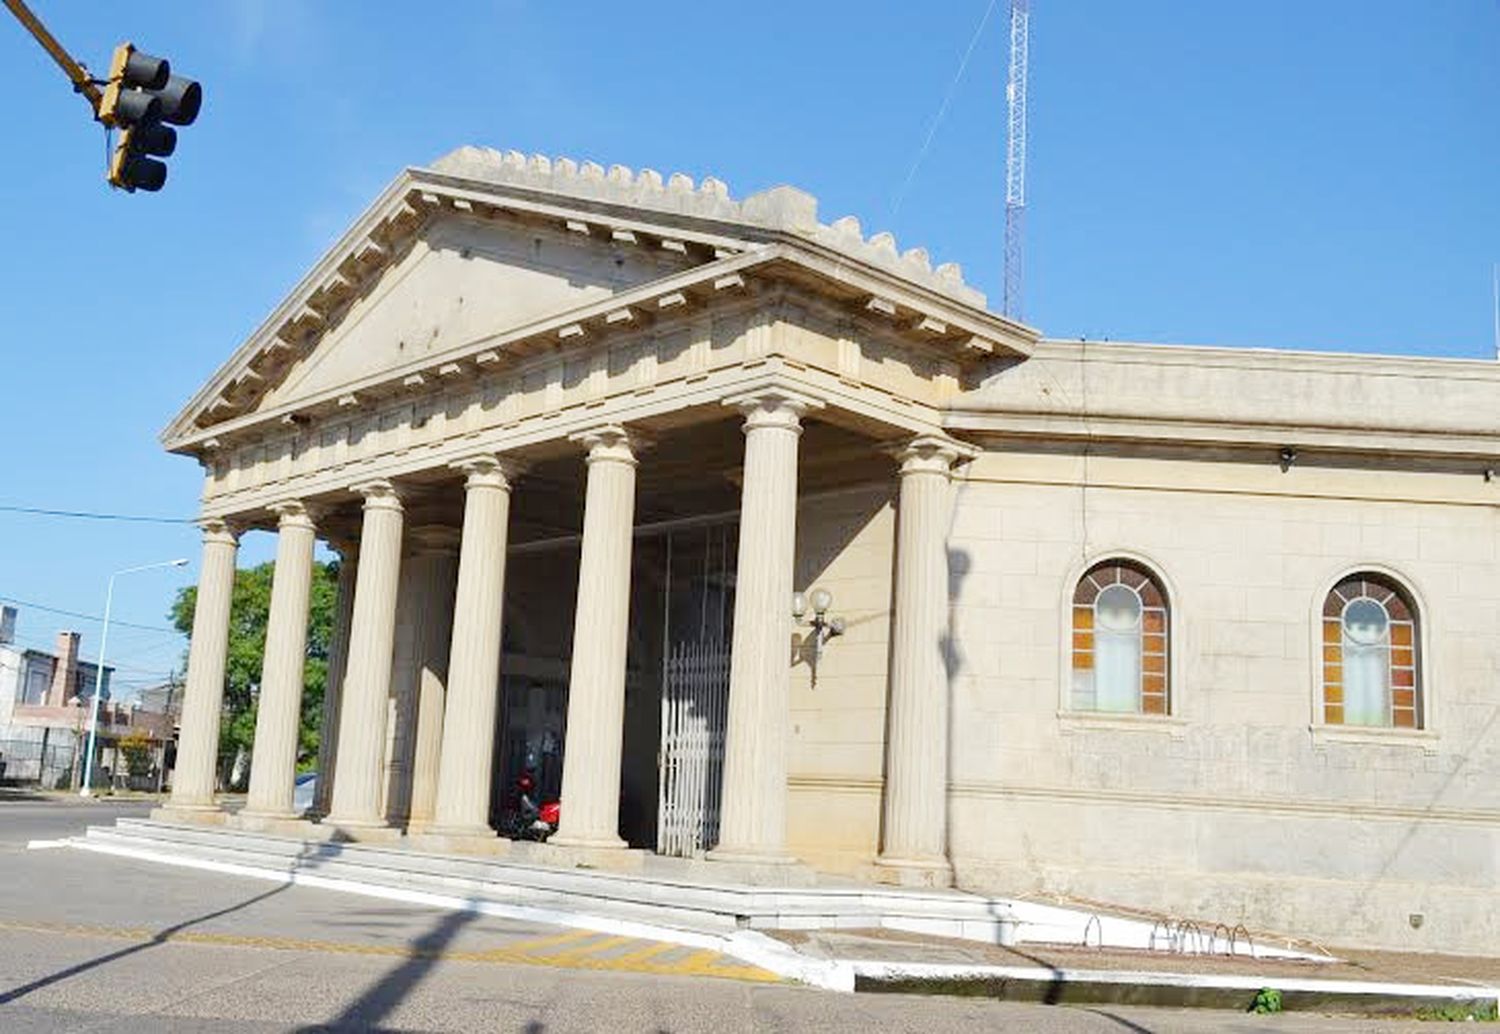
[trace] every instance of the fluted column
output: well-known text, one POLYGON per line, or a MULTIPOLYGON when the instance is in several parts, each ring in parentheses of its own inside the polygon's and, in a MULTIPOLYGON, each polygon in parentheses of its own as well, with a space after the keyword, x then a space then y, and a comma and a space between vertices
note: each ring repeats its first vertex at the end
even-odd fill
POLYGON ((321 817, 326 815, 330 806, 335 772, 342 686, 348 665, 349 640, 358 565, 358 544, 340 544, 335 547, 340 554, 333 625, 331 632, 320 729, 317 777, 313 804, 308 817, 321 817))
POLYGON ((719 844, 708 856, 716 860, 759 862, 791 862, 785 850, 786 789, 789 723, 791 616, 796 514, 798 451, 802 414, 819 403, 788 392, 769 391, 727 401, 744 411, 745 450, 719 844))
POLYGON ((588 449, 586 492, 570 678, 561 798, 561 825, 551 842, 567 847, 624 848, 618 827, 636 470, 635 442, 625 427, 610 425, 572 436, 588 449))
POLYGON ((401 501, 389 481, 375 481, 355 487, 364 497, 359 563, 351 628, 348 667, 341 696, 337 768, 328 825, 372 829, 386 826, 380 812, 380 787, 394 636, 396 598, 400 572, 403 518, 401 501))
POLYGON ((228 630, 238 542, 237 533, 223 520, 203 521, 203 552, 196 600, 177 758, 170 803, 177 810, 216 811, 214 800, 228 640, 228 630))
POLYGON ((412 537, 415 545, 405 580, 414 585, 417 608, 409 626, 414 722, 410 734, 410 771, 404 818, 409 832, 420 832, 430 825, 434 817, 437 797, 448 664, 456 586, 459 531, 453 528, 431 527, 415 529, 412 537))
POLYGON ((511 485, 519 467, 500 457, 486 454, 454 465, 466 474, 465 501, 438 772, 438 791, 430 831, 448 836, 494 837, 494 832, 488 824, 495 722, 497 712, 504 596, 504 584, 511 485))
POLYGON ((949 696, 944 651, 948 625, 948 568, 946 550, 952 464, 960 457, 959 447, 950 440, 936 435, 918 437, 899 450, 899 492, 884 796, 883 844, 878 863, 893 881, 924 884, 948 884, 952 877, 946 842, 949 696))
POLYGON ((292 818, 296 758, 300 738, 301 708, 307 652, 309 606, 316 530, 312 516, 301 501, 288 501, 269 508, 278 515, 278 540, 265 645, 249 790, 244 814, 249 816, 292 818))

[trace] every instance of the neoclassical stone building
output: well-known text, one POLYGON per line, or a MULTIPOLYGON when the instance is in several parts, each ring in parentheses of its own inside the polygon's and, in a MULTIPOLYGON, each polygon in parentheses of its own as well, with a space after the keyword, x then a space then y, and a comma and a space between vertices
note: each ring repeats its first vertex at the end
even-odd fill
POLYGON ((171 816, 220 822, 213 795, 230 592, 239 535, 274 529, 279 545, 245 826, 496 852, 521 771, 563 802, 557 856, 623 866, 647 852, 682 855, 741 877, 790 862, 870 879, 1090 901, 1351 943, 1467 951, 1492 947, 1497 921, 1500 502, 1500 367, 1482 362, 1058 341, 992 313, 957 270, 846 219, 823 224, 811 196, 784 186, 736 201, 719 182, 466 148, 399 176, 168 427, 165 445, 202 463, 204 551, 171 816), (293 823, 292 792, 313 545, 321 537, 340 553, 340 612, 326 709, 316 826, 293 823))

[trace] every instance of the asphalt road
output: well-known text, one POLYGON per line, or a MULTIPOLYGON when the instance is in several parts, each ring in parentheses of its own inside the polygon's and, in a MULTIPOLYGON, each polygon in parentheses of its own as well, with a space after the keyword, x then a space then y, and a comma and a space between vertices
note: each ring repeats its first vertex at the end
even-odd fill
POLYGON ((1252 1017, 1239 1014, 1116 1007, 1068 1008, 934 997, 835 994, 773 982, 768 975, 707 952, 510 920, 442 912, 378 899, 177 868, 64 848, 27 850, 28 841, 60 839, 121 814, 141 814, 147 806, 0 800, 0 1030, 7 1032, 101 1030, 119 1032, 344 1030, 580 1032, 899 1031, 1179 1032, 1198 1031, 1397 1031, 1407 1024, 1302 1016, 1252 1017))

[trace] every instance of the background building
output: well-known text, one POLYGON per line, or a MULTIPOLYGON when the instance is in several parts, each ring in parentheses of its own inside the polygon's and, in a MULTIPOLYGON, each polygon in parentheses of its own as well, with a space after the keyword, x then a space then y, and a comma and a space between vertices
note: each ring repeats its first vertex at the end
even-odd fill
MULTIPOLYGON (((0 762, 5 763, 0 778, 11 784, 32 784, 51 790, 77 787, 88 733, 92 697, 99 680, 97 664, 80 658, 81 632, 59 631, 53 653, 22 647, 13 642, 17 609, 6 605, 0 609, 0 762)), ((106 664, 99 710, 96 765, 99 785, 108 785, 111 780, 126 784, 125 766, 115 750, 119 740, 134 733, 146 737, 151 751, 159 757, 172 737, 173 721, 145 700, 126 703, 111 699, 110 684, 116 669, 106 664)), ((154 777, 145 781, 154 789, 154 777)))

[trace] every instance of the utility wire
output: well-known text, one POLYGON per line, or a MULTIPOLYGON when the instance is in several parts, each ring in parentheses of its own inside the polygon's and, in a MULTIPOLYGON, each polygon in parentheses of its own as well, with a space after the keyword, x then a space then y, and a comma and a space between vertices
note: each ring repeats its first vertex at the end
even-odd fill
POLYGON ((898 214, 905 195, 929 149, 937 131, 947 112, 973 53, 997 5, 997 0, 990 0, 964 52, 955 74, 936 114, 929 125, 925 138, 910 166, 903 182, 893 198, 891 216, 898 214))
POLYGON ((197 521, 192 518, 179 518, 139 515, 126 515, 80 511, 72 511, 9 505, 0 505, 0 512, 82 519, 122 521, 127 522, 173 524, 193 524, 197 521))
MULTIPOLYGON (((6 596, 0 596, 0 601, 28 609, 32 609, 98 623, 102 623, 103 617, 51 607, 6 596)), ((119 619, 111 618, 111 625, 173 635, 182 635, 176 629, 128 622, 119 619)))

